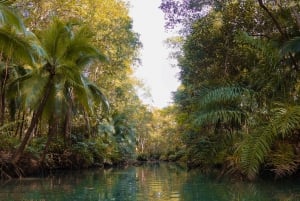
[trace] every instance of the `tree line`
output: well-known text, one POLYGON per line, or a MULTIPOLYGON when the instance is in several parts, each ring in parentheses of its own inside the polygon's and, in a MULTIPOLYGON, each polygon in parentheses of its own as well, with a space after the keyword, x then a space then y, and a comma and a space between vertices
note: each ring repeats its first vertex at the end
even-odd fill
POLYGON ((139 64, 138 52, 142 45, 137 34, 132 29, 132 21, 128 14, 128 5, 123 2, 114 0, 48 1, 26 1, 13 0, 0 2, 0 43, 1 53, 0 60, 1 64, 0 73, 0 133, 1 137, 0 148, 1 178, 8 178, 38 172, 35 168, 39 169, 74 168, 119 164, 135 157, 136 141, 136 135, 142 128, 139 123, 140 118, 137 114, 149 112, 148 106, 144 105, 136 93, 136 87, 143 87, 141 82, 132 76, 134 67, 139 64))
POLYGON ((180 36, 168 41, 173 47, 178 47, 173 55, 177 59, 180 70, 179 78, 183 84, 174 94, 176 108, 174 112, 185 147, 188 164, 192 167, 197 167, 205 171, 218 170, 221 174, 235 175, 252 180, 261 175, 268 175, 277 178, 290 176, 299 173, 299 130, 300 126, 299 93, 299 55, 300 5, 298 1, 264 1, 260 0, 220 1, 190 0, 186 1, 172 0, 163 0, 160 7, 164 11, 167 22, 165 27, 173 28, 179 25, 180 31, 180 36))

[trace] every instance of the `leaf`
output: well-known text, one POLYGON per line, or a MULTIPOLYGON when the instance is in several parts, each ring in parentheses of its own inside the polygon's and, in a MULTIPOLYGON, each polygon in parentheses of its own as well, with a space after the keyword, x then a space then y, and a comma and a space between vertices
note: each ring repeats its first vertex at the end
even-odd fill
POLYGON ((281 54, 284 55, 289 54, 287 53, 292 52, 296 53, 300 51, 300 36, 296 37, 294 37, 294 38, 290 40, 285 43, 281 50, 281 54))
POLYGON ((260 166, 265 160, 266 155, 270 152, 272 144, 279 136, 284 137, 288 135, 292 135, 293 131, 300 128, 300 106, 294 106, 278 104, 277 107, 272 110, 273 114, 271 119, 269 123, 250 135, 245 139, 241 148, 241 164, 244 172, 249 178, 253 179, 258 173, 260 169, 260 166))

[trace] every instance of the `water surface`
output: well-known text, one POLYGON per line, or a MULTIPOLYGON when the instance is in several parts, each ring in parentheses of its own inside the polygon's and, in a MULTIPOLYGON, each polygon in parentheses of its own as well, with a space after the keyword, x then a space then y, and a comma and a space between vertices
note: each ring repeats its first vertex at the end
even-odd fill
POLYGON ((203 175, 196 171, 191 171, 187 172, 185 168, 172 164, 164 164, 154 163, 138 167, 130 167, 123 169, 95 170, 68 172, 45 178, 31 178, 20 180, 15 180, 1 184, 0 193, 0 200, 3 201, 296 201, 300 200, 300 183, 286 181, 284 182, 262 182, 254 183, 240 182, 218 181, 203 175))

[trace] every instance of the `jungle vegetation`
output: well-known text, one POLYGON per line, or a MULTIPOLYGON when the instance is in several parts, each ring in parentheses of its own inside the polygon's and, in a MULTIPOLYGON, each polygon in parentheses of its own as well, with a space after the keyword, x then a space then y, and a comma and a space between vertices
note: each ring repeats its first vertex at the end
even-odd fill
POLYGON ((296 0, 267 1, 257 0, 228 0, 224 1, 188 0, 162 0, 160 7, 165 14, 167 29, 178 29, 178 36, 166 40, 167 45, 173 49, 172 58, 177 60, 177 64, 180 69, 179 78, 181 85, 173 95, 174 104, 162 109, 157 109, 143 103, 137 92, 144 84, 133 76, 134 71, 140 64, 139 51, 142 46, 138 35, 132 28, 132 21, 128 13, 128 4, 119 0, 71 0, 67 1, 53 0, 2 0, 0 6, 0 178, 8 178, 33 174, 43 170, 99 167, 125 164, 136 159, 141 161, 154 160, 176 161, 187 163, 190 168, 198 168, 206 172, 217 171, 219 175, 226 175, 253 180, 261 176, 280 178, 299 174, 300 156, 300 114, 299 97, 300 83, 299 79, 300 61, 300 3, 296 0))
POLYGON ((140 65, 139 52, 142 45, 139 39, 139 34, 132 30, 132 20, 128 14, 128 4, 122 1, 114 0, 75 0, 65 1, 55 0, 47 1, 16 0, 6 1, 0 1, 0 155, 0 177, 5 179, 39 174, 58 169, 72 169, 121 165, 125 165, 137 158, 144 160, 159 160, 163 154, 167 161, 169 156, 175 160, 175 150, 180 148, 175 144, 166 149, 169 144, 167 139, 172 137, 175 126, 175 122, 171 116, 172 109, 159 110, 143 103, 136 91, 144 88, 143 83, 133 76, 134 70, 140 65))
POLYGON ((187 161, 191 167, 200 167, 203 171, 220 170, 221 174, 235 175, 252 180, 259 176, 266 175, 278 178, 299 174, 300 156, 299 82, 300 48, 300 5, 298 0, 283 0, 279 1, 267 0, 231 0, 221 1, 189 0, 185 1, 173 0, 163 0, 160 7, 165 13, 167 28, 180 27, 180 36, 168 41, 171 46, 175 47, 173 56, 177 58, 182 85, 174 94, 176 111, 175 115, 182 138, 186 147, 187 161))

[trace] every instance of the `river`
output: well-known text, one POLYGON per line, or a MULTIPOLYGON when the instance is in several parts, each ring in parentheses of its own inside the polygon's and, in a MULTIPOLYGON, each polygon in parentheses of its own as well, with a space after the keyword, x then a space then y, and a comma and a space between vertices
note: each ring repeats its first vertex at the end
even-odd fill
POLYGON ((255 183, 246 182, 218 181, 203 175, 197 171, 188 171, 183 167, 174 164, 160 163, 154 163, 136 167, 130 167, 123 169, 90 170, 66 172, 58 174, 54 176, 43 178, 30 178, 14 180, 5 183, 1 182, 0 195, 0 201, 296 201, 300 200, 300 182, 282 181, 255 182, 255 183))

